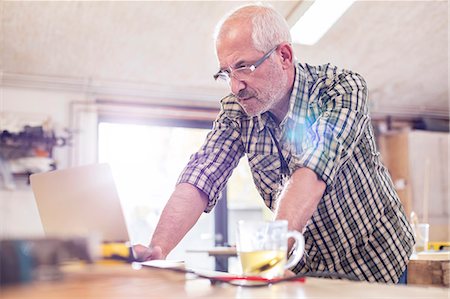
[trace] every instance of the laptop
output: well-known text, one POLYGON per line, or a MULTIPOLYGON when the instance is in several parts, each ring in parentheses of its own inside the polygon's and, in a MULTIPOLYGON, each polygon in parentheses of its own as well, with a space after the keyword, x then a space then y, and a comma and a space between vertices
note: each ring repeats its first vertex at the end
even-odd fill
POLYGON ((105 242, 120 242, 129 241, 129 236, 121 204, 109 164, 95 164, 85 166, 34 174, 30 176, 31 185, 35 198, 43 228, 46 236, 54 237, 93 236, 105 242))

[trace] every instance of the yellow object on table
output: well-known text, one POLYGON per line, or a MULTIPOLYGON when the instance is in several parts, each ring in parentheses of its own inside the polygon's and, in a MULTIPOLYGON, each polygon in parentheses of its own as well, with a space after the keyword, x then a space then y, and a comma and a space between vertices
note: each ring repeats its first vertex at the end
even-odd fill
POLYGON ((450 250, 450 242, 429 242, 428 245, 428 249, 433 250, 450 250))
POLYGON ((132 262, 134 259, 131 246, 130 246, 128 242, 112 242, 110 243, 105 243, 101 245, 101 255, 102 259, 123 261, 132 262))

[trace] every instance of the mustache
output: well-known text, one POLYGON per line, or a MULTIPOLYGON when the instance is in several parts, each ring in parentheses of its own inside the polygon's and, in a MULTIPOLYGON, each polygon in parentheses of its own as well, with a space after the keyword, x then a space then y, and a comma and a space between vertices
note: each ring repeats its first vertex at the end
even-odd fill
POLYGON ((237 94, 234 95, 239 99, 246 99, 252 97, 256 97, 256 92, 252 91, 254 90, 246 89, 242 89, 244 90, 240 90, 237 94))

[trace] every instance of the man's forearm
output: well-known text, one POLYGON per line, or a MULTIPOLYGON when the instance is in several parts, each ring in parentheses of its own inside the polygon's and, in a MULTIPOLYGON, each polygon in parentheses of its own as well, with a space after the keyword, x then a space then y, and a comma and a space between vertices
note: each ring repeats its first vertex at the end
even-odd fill
POLYGON ((298 168, 293 174, 284 188, 280 196, 279 203, 277 208, 276 217, 277 220, 288 220, 290 230, 296 230, 302 232, 308 221, 312 216, 316 209, 318 204, 324 193, 326 185, 313 171, 307 168, 298 168))
POLYGON ((157 246, 161 247, 163 259, 170 253, 170 252, 181 240, 197 221, 206 207, 208 199, 205 193, 204 193, 194 186, 186 183, 180 183, 176 188, 166 205, 162 213, 152 238, 150 246, 157 246))

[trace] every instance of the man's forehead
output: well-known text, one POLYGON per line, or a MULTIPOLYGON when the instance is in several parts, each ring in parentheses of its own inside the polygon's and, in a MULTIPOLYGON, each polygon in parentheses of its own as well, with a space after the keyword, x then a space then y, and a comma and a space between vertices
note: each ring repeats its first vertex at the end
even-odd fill
POLYGON ((219 63, 220 67, 222 68, 235 65, 241 63, 249 62, 254 60, 255 58, 259 56, 259 52, 252 45, 248 46, 242 44, 238 44, 232 47, 224 45, 217 49, 217 56, 219 63))
POLYGON ((257 52, 253 45, 251 27, 249 26, 239 26, 238 27, 239 23, 226 24, 221 31, 216 42, 216 52, 219 63, 225 66, 229 65, 232 61, 234 64, 236 59, 245 59, 248 55, 249 59, 255 52, 257 52))

